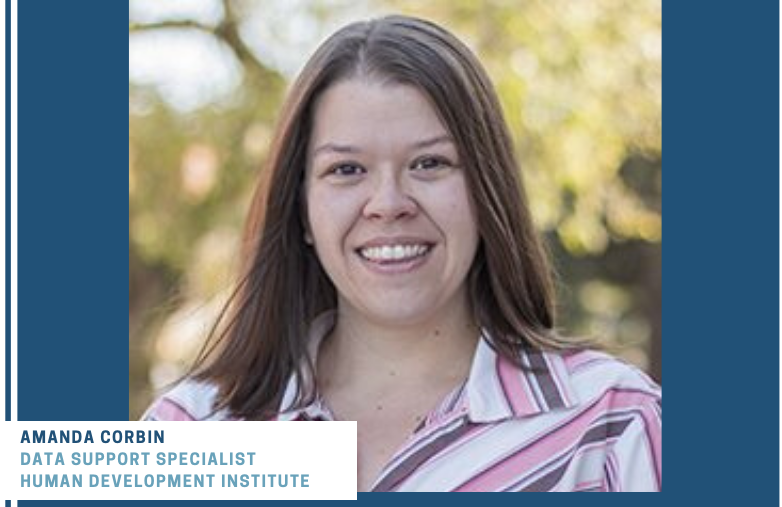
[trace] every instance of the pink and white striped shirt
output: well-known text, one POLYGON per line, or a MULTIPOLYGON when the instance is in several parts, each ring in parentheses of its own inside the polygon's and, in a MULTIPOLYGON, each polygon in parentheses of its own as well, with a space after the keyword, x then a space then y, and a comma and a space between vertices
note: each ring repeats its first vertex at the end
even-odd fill
MULTIPOLYGON (((520 357, 523 370, 500 356, 482 339, 477 348, 468 379, 437 406, 387 464, 374 484, 372 491, 660 491, 662 454, 661 407, 661 389, 638 369, 603 353, 589 351, 565 354, 546 352, 524 352, 520 357)), ((216 390, 214 386, 185 381, 155 402, 143 417, 147 420, 228 420, 231 414, 212 411, 216 390)), ((334 419, 323 401, 318 396, 312 404, 300 410, 281 412, 277 419, 283 421, 334 419)), ((320 318, 313 327, 313 351, 328 329, 328 322, 320 318)), ((289 406, 297 385, 291 380, 281 406, 289 406)))

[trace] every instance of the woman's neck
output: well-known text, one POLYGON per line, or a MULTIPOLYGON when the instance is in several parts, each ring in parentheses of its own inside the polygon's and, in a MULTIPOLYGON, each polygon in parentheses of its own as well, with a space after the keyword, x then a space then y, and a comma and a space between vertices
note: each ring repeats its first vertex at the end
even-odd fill
POLYGON ((369 391, 383 392, 388 389, 420 386, 423 381, 431 383, 455 383, 467 377, 479 336, 479 330, 469 317, 469 311, 460 311, 444 313, 414 326, 389 326, 374 322, 354 312, 342 310, 338 315, 336 327, 324 342, 318 355, 318 379, 321 386, 334 389, 359 385, 369 391))

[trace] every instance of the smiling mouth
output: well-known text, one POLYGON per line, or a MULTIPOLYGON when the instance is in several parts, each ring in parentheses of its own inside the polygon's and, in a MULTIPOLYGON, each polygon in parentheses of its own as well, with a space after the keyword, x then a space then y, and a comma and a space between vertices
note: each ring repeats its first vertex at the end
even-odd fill
POLYGON ((426 243, 419 244, 391 245, 375 246, 360 248, 356 250, 359 256, 365 260, 370 262, 384 265, 402 263, 408 262, 425 256, 430 252, 434 245, 426 243))

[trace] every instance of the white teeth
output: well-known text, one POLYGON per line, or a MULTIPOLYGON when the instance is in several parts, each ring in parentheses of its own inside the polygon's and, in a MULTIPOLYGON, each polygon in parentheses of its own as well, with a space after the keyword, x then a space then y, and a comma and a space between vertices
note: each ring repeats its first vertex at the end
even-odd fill
POLYGON ((360 253, 365 259, 373 261, 397 261, 411 259, 423 255, 429 251, 430 247, 426 245, 385 245, 381 247, 370 247, 361 249, 360 253))

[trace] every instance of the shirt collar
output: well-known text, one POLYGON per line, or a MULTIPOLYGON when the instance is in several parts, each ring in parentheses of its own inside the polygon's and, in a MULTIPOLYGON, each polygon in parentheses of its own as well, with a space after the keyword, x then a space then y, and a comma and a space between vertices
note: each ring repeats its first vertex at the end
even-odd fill
POLYGON ((483 333, 477 348, 465 391, 465 404, 469 419, 476 423, 496 422, 506 419, 528 417, 560 409, 570 408, 576 404, 575 392, 570 383, 569 375, 562 354, 551 352, 522 350, 519 355, 519 367, 511 361, 499 355, 492 347, 487 334, 483 333))
MULTIPOLYGON (((577 401, 562 354, 553 352, 521 350, 519 357, 520 367, 497 353, 490 344, 490 339, 484 331, 478 344, 467 381, 463 389, 458 390, 460 400, 448 401, 448 406, 466 414, 471 422, 478 423, 498 422, 507 419, 528 417, 574 406, 577 401)), ((290 410, 298 391, 299 381, 295 375, 289 380, 281 403, 281 410, 277 420, 333 420, 333 416, 317 391, 315 380, 308 368, 302 368, 304 391, 316 392, 314 401, 304 408, 290 410)), ((322 314, 315 319, 310 327, 308 353, 314 365, 321 342, 335 326, 336 312, 332 310, 322 314)))

